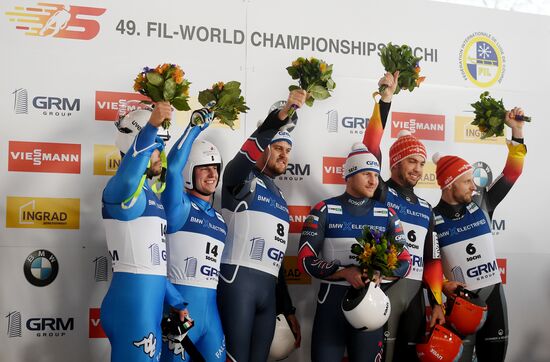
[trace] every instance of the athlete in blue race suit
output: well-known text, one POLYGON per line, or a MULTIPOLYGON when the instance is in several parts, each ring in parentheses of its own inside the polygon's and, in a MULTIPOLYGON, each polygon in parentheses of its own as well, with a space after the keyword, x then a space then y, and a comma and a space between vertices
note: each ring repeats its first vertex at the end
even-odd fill
POLYGON ((383 328, 371 331, 356 330, 347 320, 340 305, 350 285, 358 289, 365 287, 363 274, 351 252, 351 247, 362 233, 365 226, 384 233, 405 247, 398 257, 398 263, 392 278, 383 281, 382 288, 385 289, 399 278, 406 276, 410 269, 410 260, 400 220, 393 211, 384 204, 371 199, 377 187, 380 168, 377 159, 361 145, 350 153, 344 166, 344 174, 346 181, 346 193, 320 202, 312 208, 303 226, 298 257, 299 270, 321 280, 312 334, 311 360, 315 362, 325 362, 341 361, 347 347, 349 361, 380 361, 382 357, 383 328))
POLYGON ((120 121, 119 130, 122 130, 117 140, 117 146, 127 154, 123 157, 118 171, 109 181, 104 190, 102 211, 106 232, 108 248, 113 260, 113 276, 110 287, 101 305, 101 324, 111 344, 111 362, 142 361, 158 361, 161 353, 161 334, 160 327, 164 302, 179 310, 182 318, 186 313, 185 307, 187 303, 169 282, 166 276, 166 256, 165 245, 166 219, 164 209, 161 203, 145 181, 145 175, 149 178, 161 174, 161 161, 159 156, 164 147, 163 141, 157 137, 157 128, 165 118, 170 118, 171 108, 168 103, 158 103, 152 113, 146 110, 133 111, 120 121))
MULTIPOLYGON (((168 166, 166 189, 162 194, 162 201, 166 211, 168 223, 168 278, 185 299, 191 301, 189 311, 194 319, 194 327, 188 331, 188 336, 206 361, 226 361, 225 340, 216 303, 216 291, 221 258, 227 231, 223 218, 210 204, 218 182, 222 162, 220 154, 214 145, 204 140, 195 140, 202 130, 206 129, 212 120, 213 115, 206 108, 193 113, 199 113, 205 122, 199 126, 189 125, 181 137, 172 148, 168 157, 168 166)), ((180 343, 169 341, 163 344, 162 361, 189 361, 189 356, 180 343)))
MULTIPOLYGON (((285 172, 291 147, 291 141, 289 133, 278 129, 287 123, 288 111, 292 105, 299 107, 304 103, 306 95, 304 90, 291 91, 287 104, 282 110, 272 112, 258 129, 251 135, 225 169, 222 188, 222 212, 228 224, 228 234, 222 258, 220 281, 218 287, 218 305, 226 338, 228 358, 233 361, 244 362, 263 362, 267 360, 274 333, 276 317, 276 286, 288 239, 289 215, 285 201, 273 178, 285 172)), ((287 316, 294 326, 293 331, 297 332, 295 316, 287 316)))

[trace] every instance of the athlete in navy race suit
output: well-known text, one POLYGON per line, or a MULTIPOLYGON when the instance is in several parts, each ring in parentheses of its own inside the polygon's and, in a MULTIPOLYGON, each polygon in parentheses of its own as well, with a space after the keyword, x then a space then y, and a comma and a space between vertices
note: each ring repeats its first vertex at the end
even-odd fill
POLYGON ((306 272, 321 281, 312 333, 311 360, 315 362, 325 362, 341 361, 347 347, 349 361, 380 361, 382 354, 383 328, 371 331, 356 330, 346 319, 341 308, 342 301, 350 285, 357 289, 365 287, 364 275, 353 258, 351 247, 362 233, 365 226, 383 232, 387 232, 390 237, 405 247, 398 257, 398 264, 393 277, 383 281, 383 290, 400 278, 406 276, 410 269, 410 257, 407 251, 401 223, 395 213, 384 204, 371 199, 377 187, 380 168, 377 160, 361 143, 349 155, 344 166, 344 174, 346 182, 346 191, 342 195, 322 201, 313 207, 303 226, 298 257, 298 266, 301 272, 306 272))
POLYGON ((117 145, 126 152, 115 175, 108 182, 103 193, 103 217, 106 230, 109 251, 113 258, 113 277, 108 291, 101 305, 101 324, 111 344, 111 361, 116 362, 159 360, 161 352, 161 320, 164 301, 180 311, 180 319, 187 315, 186 302, 166 278, 166 256, 165 245, 166 219, 164 209, 159 199, 144 180, 144 173, 148 178, 160 175, 161 171, 160 151, 164 149, 164 143, 157 135, 158 128, 164 119, 171 117, 171 108, 168 102, 157 103, 152 113, 145 110, 134 111, 121 121, 124 125, 123 130, 131 133, 118 135, 117 145))
MULTIPOLYGON (((289 215, 287 206, 282 194, 274 182, 274 177, 284 173, 286 169, 292 141, 288 132, 278 131, 288 120, 288 112, 293 105, 299 108, 305 102, 306 94, 304 90, 297 90, 290 93, 287 103, 283 109, 273 111, 256 131, 249 137, 235 157, 228 164, 223 175, 222 196, 222 213, 228 225, 228 234, 222 258, 220 280, 218 286, 218 304, 223 327, 226 337, 227 353, 229 360, 243 362, 262 362, 267 360, 274 332, 276 317, 276 286, 288 240, 289 215)), ((293 314, 287 316, 295 333, 299 332, 297 320, 293 314)), ((279 279, 279 283, 284 283, 284 277, 279 279)))

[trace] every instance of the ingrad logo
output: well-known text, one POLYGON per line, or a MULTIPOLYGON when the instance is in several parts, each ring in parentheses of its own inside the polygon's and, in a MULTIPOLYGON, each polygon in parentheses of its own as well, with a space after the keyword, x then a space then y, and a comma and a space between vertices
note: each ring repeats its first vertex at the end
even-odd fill
POLYGON ((35 286, 42 287, 51 284, 55 279, 58 273, 59 268, 59 264, 54 254, 47 250, 36 250, 27 256, 24 265, 24 274, 28 282, 35 286))
POLYGON ((29 7, 15 6, 14 11, 4 12, 8 16, 10 22, 15 24, 15 29, 24 31, 25 35, 33 36, 88 40, 95 38, 99 32, 100 28, 99 22, 90 18, 102 15, 107 9, 62 4, 38 3, 37 5, 29 7))
POLYGON ((482 88, 486 88, 493 85, 497 82, 501 82, 505 72, 505 60, 504 51, 494 36, 490 34, 482 32, 477 32, 468 36, 463 43, 459 55, 459 65, 463 78, 482 88))

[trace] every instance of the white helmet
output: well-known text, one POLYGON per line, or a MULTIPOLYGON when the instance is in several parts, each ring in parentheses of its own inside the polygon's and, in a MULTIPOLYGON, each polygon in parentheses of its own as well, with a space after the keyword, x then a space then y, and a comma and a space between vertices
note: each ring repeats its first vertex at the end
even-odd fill
MULTIPOLYGON (((115 142, 116 147, 123 153, 127 153, 135 138, 142 128, 146 125, 150 118, 152 111, 151 107, 139 108, 143 106, 139 101, 127 101, 121 100, 119 103, 119 115, 115 125, 118 131, 115 142), (127 112, 126 110, 128 109, 134 109, 127 112)), ((167 129, 159 128, 157 134, 159 138, 166 142, 170 139, 170 135, 167 129)))
POLYGON ((342 309, 345 316, 348 321, 354 328, 369 331, 375 330, 383 326, 387 321, 391 312, 391 305, 389 299, 382 289, 373 282, 371 282, 364 288, 358 290, 352 287, 349 288, 342 302, 342 309))
POLYGON ((276 318, 275 331, 269 353, 269 360, 274 361, 281 360, 289 356, 291 352, 295 349, 295 337, 290 327, 288 322, 283 314, 279 314, 276 318))
POLYGON ((216 146, 210 142, 205 140, 196 140, 193 145, 186 164, 183 170, 183 176, 185 183, 185 188, 192 190, 194 187, 193 169, 197 166, 210 165, 215 164, 218 168, 218 183, 221 176, 222 166, 222 158, 216 146))

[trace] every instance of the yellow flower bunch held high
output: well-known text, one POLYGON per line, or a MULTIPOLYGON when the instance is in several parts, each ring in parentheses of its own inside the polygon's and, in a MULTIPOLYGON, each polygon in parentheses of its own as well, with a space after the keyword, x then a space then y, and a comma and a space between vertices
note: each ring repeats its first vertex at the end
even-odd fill
MULTIPOLYGON (((311 107, 315 100, 322 100, 330 97, 330 92, 334 90, 336 84, 332 78, 333 64, 329 65, 322 60, 312 57, 308 59, 299 56, 289 67, 285 68, 292 79, 298 79, 298 85, 293 85, 289 86, 289 92, 298 89, 304 89, 307 93, 306 104, 311 107)), ((289 113, 289 117, 292 117, 295 111, 294 106, 289 113)))
MULTIPOLYGON (((180 111, 187 111, 191 109, 188 103, 190 82, 184 78, 184 73, 180 66, 173 64, 164 63, 154 68, 145 67, 137 76, 134 81, 134 90, 150 98, 152 102, 167 101, 176 109, 180 111)), ((170 125, 170 119, 165 119, 162 125, 166 130, 170 125)))

